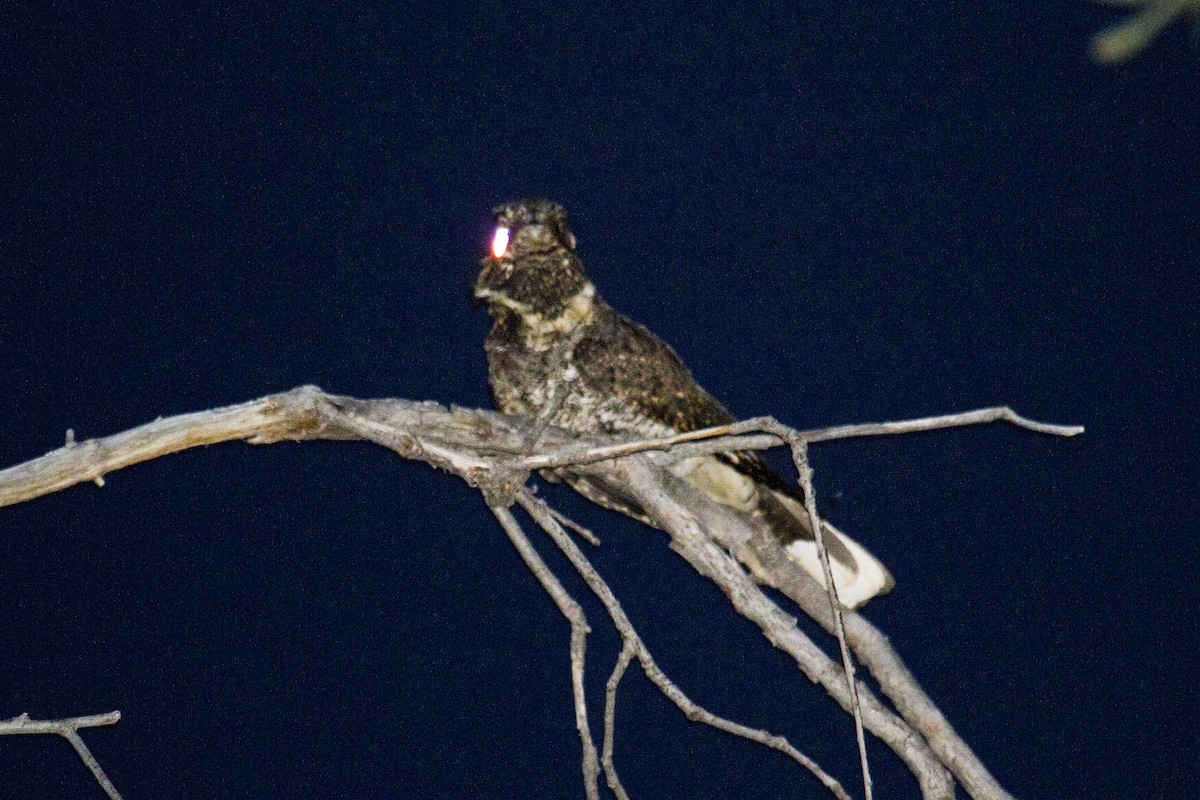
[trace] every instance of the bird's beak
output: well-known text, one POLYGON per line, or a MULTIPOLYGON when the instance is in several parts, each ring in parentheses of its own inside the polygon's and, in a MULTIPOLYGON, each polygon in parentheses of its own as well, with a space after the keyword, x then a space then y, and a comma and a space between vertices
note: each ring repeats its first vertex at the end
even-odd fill
POLYGON ((503 225, 498 225, 495 230, 490 248, 490 254, 480 261, 480 271, 475 284, 474 297, 482 300, 494 294, 510 278, 513 268, 512 261, 503 259, 509 249, 511 229, 503 225))

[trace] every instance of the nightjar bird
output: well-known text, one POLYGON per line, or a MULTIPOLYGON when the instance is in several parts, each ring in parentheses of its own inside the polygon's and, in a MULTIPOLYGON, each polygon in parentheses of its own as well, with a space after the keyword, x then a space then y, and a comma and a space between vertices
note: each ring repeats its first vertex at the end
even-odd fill
MULTIPOLYGON (((551 425, 578 432, 641 436, 661 436, 734 422, 734 417, 697 383, 672 349, 652 333, 604 303, 587 277, 561 205, 537 198, 499 206, 494 211, 496 225, 491 254, 483 259, 474 291, 495 321, 485 343, 490 383, 496 405, 503 413, 547 418, 551 425)), ((670 470, 713 500, 765 523, 793 560, 824 585, 823 573, 800 490, 777 475, 753 452, 734 452, 681 460, 670 470)), ((891 589, 893 581, 887 569, 863 547, 825 522, 824 533, 839 599, 852 609, 891 589)), ((645 521, 646 516, 630 497, 619 495, 592 479, 566 472, 563 476, 574 488, 596 502, 645 521)))

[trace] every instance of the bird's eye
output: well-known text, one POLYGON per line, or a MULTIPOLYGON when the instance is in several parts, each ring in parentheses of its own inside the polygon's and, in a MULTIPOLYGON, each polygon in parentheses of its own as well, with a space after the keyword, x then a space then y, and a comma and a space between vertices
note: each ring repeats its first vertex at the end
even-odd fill
POLYGON ((502 257, 508 248, 510 233, 509 228, 501 226, 496 228, 492 242, 491 249, 494 257, 498 259, 502 257))

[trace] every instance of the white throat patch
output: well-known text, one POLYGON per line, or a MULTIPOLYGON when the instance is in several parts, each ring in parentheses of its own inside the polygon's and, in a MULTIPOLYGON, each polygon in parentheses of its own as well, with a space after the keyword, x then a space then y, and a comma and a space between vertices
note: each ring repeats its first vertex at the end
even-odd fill
POLYGON ((539 352, 549 349, 559 337, 590 321, 593 315, 595 291, 594 285, 589 282, 571 298, 562 312, 556 317, 548 318, 532 311, 531 307, 502 294, 488 290, 479 293, 478 296, 491 302, 495 302, 517 312, 522 319, 522 333, 525 346, 530 349, 539 352))

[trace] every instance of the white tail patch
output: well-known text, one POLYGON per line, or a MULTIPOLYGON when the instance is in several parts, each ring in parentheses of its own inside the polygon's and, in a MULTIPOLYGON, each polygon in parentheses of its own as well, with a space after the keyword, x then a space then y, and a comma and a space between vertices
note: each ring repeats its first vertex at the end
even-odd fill
MULTIPOLYGON (((836 537, 853 556, 858 572, 853 572, 835 559, 830 558, 830 567, 840 603, 847 608, 856 608, 877 595, 885 593, 891 589, 894 582, 886 567, 863 547, 848 536, 839 531, 827 522, 822 521, 823 535, 828 545, 829 537, 836 537)), ((785 553, 825 587, 824 572, 820 562, 815 541, 797 540, 786 546, 785 553)), ((791 500, 788 507, 797 506, 803 511, 803 507, 791 500)))
MULTIPOLYGON (((854 560, 854 570, 831 556, 830 565, 839 600, 844 607, 856 608, 870 599, 891 589, 894 582, 886 567, 862 546, 823 520, 823 533, 827 546, 833 536, 842 543, 854 560)), ((714 458, 697 457, 683 460, 672 466, 671 470, 717 502, 741 511, 752 511, 758 486, 748 477, 714 458)), ((799 539, 788 544, 784 549, 788 556, 825 587, 824 574, 814 541, 799 539)), ((807 508, 793 498, 773 492, 792 515, 807 522, 807 508)))

